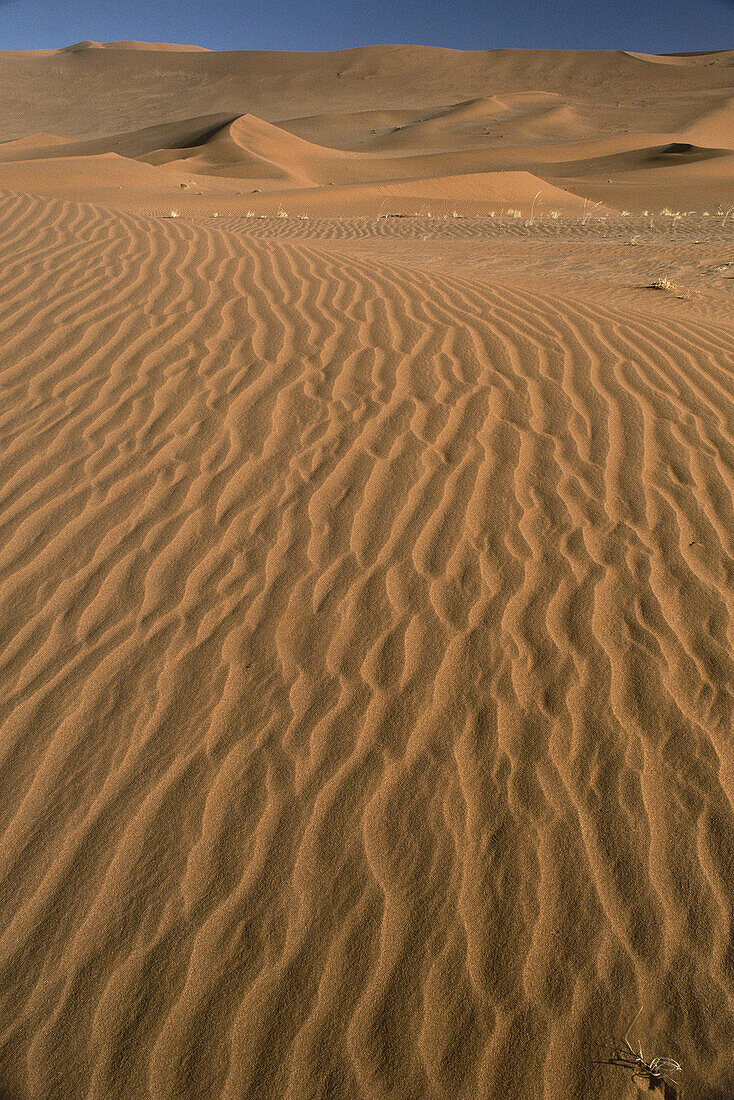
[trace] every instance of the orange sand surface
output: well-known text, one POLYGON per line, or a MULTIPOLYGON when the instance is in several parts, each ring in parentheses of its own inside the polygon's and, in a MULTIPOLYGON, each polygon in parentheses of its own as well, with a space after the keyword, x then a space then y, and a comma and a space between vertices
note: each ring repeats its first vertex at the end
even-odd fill
POLYGON ((637 1097, 629 1072, 593 1064, 609 1055, 640 1008, 633 1044, 680 1061, 685 1100, 734 1097, 734 622, 734 53, 680 56, 373 47, 334 54, 218 54, 189 47, 84 43, 64 50, 1 55, 0 143, 0 760, 0 1100, 552 1100, 637 1097))

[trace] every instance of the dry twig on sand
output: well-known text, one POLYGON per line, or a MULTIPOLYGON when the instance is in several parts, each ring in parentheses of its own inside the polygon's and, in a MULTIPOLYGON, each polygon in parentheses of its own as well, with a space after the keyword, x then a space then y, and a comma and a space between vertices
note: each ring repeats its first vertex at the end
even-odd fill
POLYGON ((658 1092, 666 1100, 682 1100, 681 1086, 672 1075, 682 1072, 680 1064, 669 1056, 657 1056, 649 1060, 644 1057, 641 1044, 635 1052, 629 1041, 629 1036, 642 1011, 641 1007, 629 1027, 620 1045, 612 1050, 609 1058, 595 1061, 595 1065, 604 1065, 617 1066, 630 1072, 632 1080, 639 1088, 658 1092))

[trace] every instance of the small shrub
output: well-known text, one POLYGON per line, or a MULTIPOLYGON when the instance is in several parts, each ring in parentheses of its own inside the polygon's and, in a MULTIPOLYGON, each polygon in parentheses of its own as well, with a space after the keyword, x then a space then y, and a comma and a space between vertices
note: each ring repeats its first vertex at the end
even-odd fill
POLYGON ((676 289, 674 283, 666 277, 661 277, 649 284, 649 288, 669 291, 676 289))

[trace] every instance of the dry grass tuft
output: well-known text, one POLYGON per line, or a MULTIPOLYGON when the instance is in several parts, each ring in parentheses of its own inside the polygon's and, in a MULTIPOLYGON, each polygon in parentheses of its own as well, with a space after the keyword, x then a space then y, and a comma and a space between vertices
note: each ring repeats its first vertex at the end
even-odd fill
POLYGON ((680 1086, 674 1075, 682 1073, 682 1067, 676 1060, 666 1055, 655 1057, 649 1060, 644 1057, 641 1043, 636 1051, 629 1042, 629 1035, 642 1011, 641 1007, 627 1031, 621 1044, 613 1048, 608 1058, 595 1061, 595 1065, 607 1065, 621 1068, 630 1073, 632 1080, 639 1090, 654 1091, 663 1096, 664 1100, 680 1100, 681 1095, 680 1086))

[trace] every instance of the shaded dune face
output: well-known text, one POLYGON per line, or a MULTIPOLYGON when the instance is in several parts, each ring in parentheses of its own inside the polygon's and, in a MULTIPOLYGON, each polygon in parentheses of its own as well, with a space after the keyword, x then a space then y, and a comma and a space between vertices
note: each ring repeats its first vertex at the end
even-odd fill
POLYGON ((734 338, 723 326, 539 295, 189 224, 111 214, 90 205, 0 196, 2 384, 0 478, 0 621, 2 627, 0 917, 0 1092, 20 1098, 430 1098, 628 1096, 628 1081, 590 1065, 640 1003, 664 1008, 668 1035, 693 1084, 722 1078, 731 1050, 731 801, 734 338))
POLYGON ((0 101, 0 188, 105 205, 129 213, 145 213, 126 186, 136 169, 140 187, 155 186, 169 204, 182 194, 187 212, 198 213, 223 195, 251 203, 256 212, 272 212, 268 203, 297 204, 298 213, 375 216, 384 198, 401 213, 421 213, 421 201, 442 202, 441 213, 489 214, 520 208, 523 214, 571 210, 587 201, 601 214, 613 211, 725 211, 734 201, 734 92, 731 51, 657 58, 617 51, 531 50, 460 51, 432 47, 376 46, 322 53, 239 51, 216 52, 143 43, 86 41, 58 51, 0 52, 3 76, 12 92, 0 101), (122 185, 109 185, 108 154, 125 158, 122 185), (431 196, 418 181, 431 181, 431 196))

